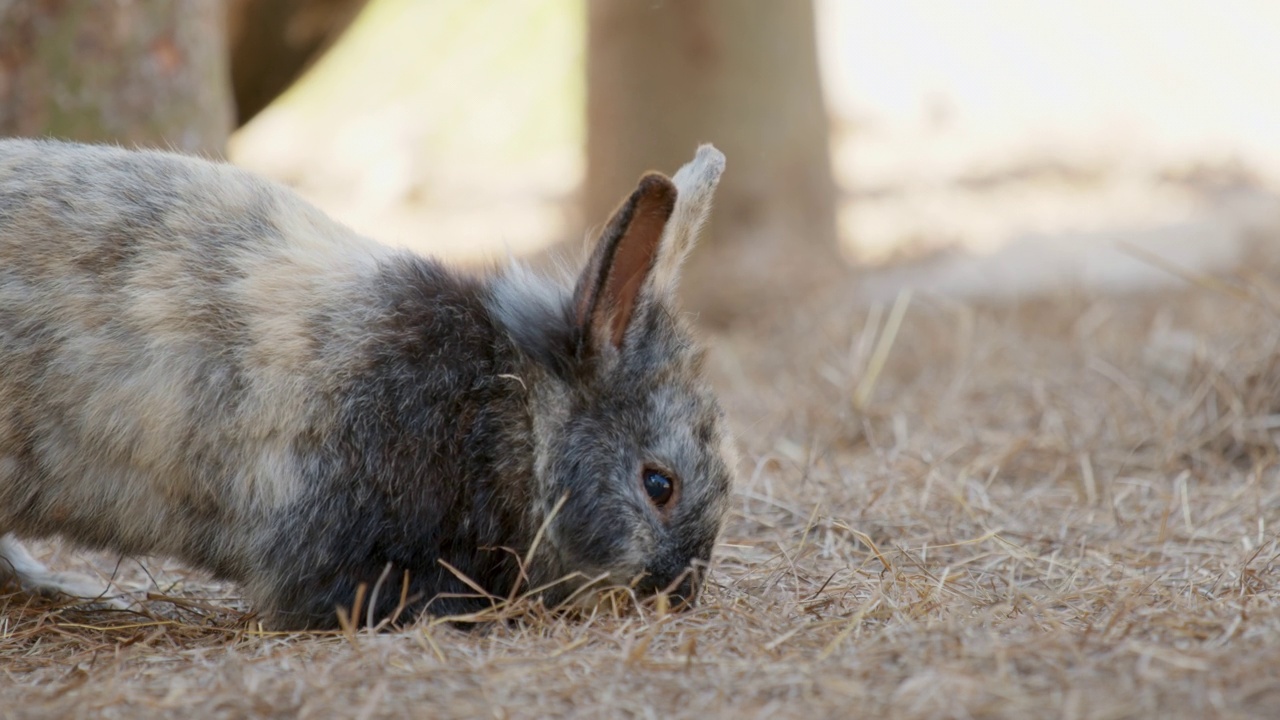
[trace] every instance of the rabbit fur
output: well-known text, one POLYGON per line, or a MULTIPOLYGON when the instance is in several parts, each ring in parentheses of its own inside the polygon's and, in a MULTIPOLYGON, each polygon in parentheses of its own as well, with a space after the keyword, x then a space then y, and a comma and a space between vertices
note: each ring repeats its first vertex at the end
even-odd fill
POLYGON ((247 600, 270 627, 333 627, 338 607, 352 608, 362 585, 370 621, 466 613, 534 587, 547 604, 581 600, 601 585, 629 585, 642 595, 667 590, 692 600, 727 510, 734 460, 718 404, 701 375, 702 353, 674 303, 679 267, 707 216, 725 158, 707 145, 673 179, 647 173, 609 221, 580 275, 571 282, 544 277, 514 263, 489 273, 466 274, 419 255, 377 244, 328 219, 289 190, 227 165, 166 153, 33 140, 0 140, 0 581, 15 581, 30 590, 95 597, 103 587, 86 578, 49 571, 26 552, 18 538, 63 537, 82 546, 131 555, 166 555, 241 585, 247 600), (661 508, 645 493, 644 474, 655 468, 674 480, 674 496, 661 508))

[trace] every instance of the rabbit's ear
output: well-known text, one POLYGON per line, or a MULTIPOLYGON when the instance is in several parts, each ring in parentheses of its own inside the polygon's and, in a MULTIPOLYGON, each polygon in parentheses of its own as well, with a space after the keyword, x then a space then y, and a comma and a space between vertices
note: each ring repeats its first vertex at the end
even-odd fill
POLYGON ((711 144, 703 144, 698 149, 694 159, 680 168, 672 179, 678 194, 673 214, 663 234, 660 253, 652 274, 652 284, 655 294, 660 297, 674 297, 678 283, 680 268, 694 245, 700 230, 709 217, 714 193, 725 167, 725 156, 711 144))
POLYGON ((604 340, 619 348, 639 304, 639 296, 657 262, 668 222, 677 205, 677 189, 671 180, 658 173, 649 173, 642 177, 635 191, 616 211, 608 223, 575 289, 574 308, 575 320, 589 346, 604 340))

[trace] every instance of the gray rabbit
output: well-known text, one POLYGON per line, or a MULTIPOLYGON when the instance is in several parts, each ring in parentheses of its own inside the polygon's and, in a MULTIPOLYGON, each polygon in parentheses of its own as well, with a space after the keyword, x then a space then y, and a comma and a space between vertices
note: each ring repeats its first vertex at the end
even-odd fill
POLYGON ((370 620, 471 612, 518 591, 539 587, 546 603, 583 602, 601 585, 630 585, 642 596, 664 591, 692 601, 726 513, 734 467, 718 404, 701 376, 702 354, 674 303, 680 265, 707 216, 725 158, 709 145, 671 179, 650 172, 614 213, 576 282, 557 282, 515 264, 489 274, 468 275, 412 253, 379 245, 338 225, 289 191, 229 166, 171 154, 42 141, 0 140, 0 580, 15 580, 30 590, 92 596, 103 591, 85 578, 52 572, 31 557, 17 539, 62 536, 82 545, 132 555, 166 555, 241 584, 246 597, 271 627, 332 627, 363 585, 370 620))

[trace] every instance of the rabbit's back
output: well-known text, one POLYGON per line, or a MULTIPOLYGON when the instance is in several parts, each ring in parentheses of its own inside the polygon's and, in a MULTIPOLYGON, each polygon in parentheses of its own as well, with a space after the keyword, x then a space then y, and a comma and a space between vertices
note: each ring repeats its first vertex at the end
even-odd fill
POLYGON ((241 576, 248 535, 226 531, 264 517, 299 493, 299 443, 326 434, 336 417, 335 387, 361 363, 361 328, 377 305, 368 279, 389 251, 333 223, 291 193, 232 168, 174 155, 32 141, 0 141, 0 527, 27 534, 63 533, 85 543, 141 554, 162 550, 200 561, 230 577, 241 576))

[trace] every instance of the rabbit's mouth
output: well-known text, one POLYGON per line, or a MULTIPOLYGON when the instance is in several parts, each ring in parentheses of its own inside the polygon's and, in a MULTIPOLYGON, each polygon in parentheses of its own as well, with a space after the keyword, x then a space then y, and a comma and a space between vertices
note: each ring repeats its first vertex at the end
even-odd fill
POLYGON ((634 586, 638 596, 646 598, 664 595, 672 608, 679 609, 688 609, 695 605, 703 584, 705 570, 696 563, 686 567, 677 574, 646 572, 634 586))
POLYGON ((678 611, 690 609, 695 606, 704 583, 706 572, 705 564, 696 562, 678 573, 659 574, 645 571, 630 579, 619 582, 615 575, 605 572, 590 578, 575 573, 579 583, 566 582, 560 587, 564 595, 551 590, 543 595, 544 599, 561 608, 590 611, 606 605, 615 605, 619 597, 630 597, 632 602, 647 603, 661 602, 669 609, 678 611))

